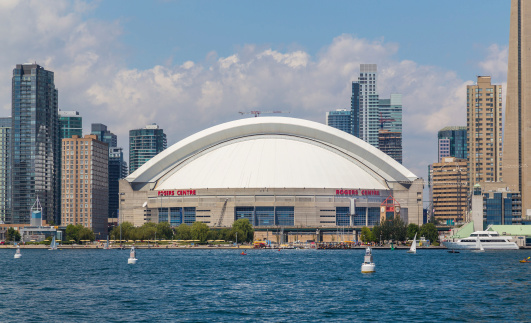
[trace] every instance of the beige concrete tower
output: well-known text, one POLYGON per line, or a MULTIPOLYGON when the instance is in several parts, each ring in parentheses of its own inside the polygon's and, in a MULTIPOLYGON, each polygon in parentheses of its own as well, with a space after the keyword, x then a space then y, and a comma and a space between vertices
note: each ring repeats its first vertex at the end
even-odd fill
POLYGON ((61 224, 66 225, 71 224, 75 225, 80 224, 93 230, 98 240, 107 238, 108 206, 108 144, 97 140, 97 135, 87 135, 83 138, 73 134, 72 138, 66 138, 62 140, 62 193, 61 224))
POLYGON ((522 192, 522 216, 531 214, 531 109, 531 1, 525 0, 511 0, 509 51, 506 108, 506 121, 504 139, 503 168, 503 178, 510 190, 522 192))
POLYGON ((478 76, 476 85, 467 86, 467 150, 470 188, 473 188, 475 184, 479 184, 497 182, 502 181, 502 87, 499 85, 491 85, 491 76, 478 76))

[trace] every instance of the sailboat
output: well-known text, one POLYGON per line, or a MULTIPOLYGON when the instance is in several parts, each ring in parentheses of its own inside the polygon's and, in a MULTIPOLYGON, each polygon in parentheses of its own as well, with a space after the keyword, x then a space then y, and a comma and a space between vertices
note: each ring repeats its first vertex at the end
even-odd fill
POLYGON ((50 247, 48 250, 57 250, 57 246, 55 236, 54 236, 51 242, 50 247))
POLYGON ((105 244, 104 249, 108 250, 109 248, 110 250, 109 240, 107 236, 107 240, 105 244))
POLYGON ((409 250, 406 252, 409 253, 416 254, 416 235, 418 234, 415 234, 414 239, 409 250))
POLYGON ((472 251, 479 252, 483 252, 485 251, 482 244, 481 243, 480 237, 478 235, 476 242, 476 247, 477 249, 472 251))
POLYGON ((14 256, 15 259, 21 258, 20 246, 17 243, 17 247, 16 252, 14 256))
POLYGON ((130 251, 130 257, 128 259, 128 264, 136 264, 137 260, 136 255, 136 251, 134 246, 133 246, 130 251))

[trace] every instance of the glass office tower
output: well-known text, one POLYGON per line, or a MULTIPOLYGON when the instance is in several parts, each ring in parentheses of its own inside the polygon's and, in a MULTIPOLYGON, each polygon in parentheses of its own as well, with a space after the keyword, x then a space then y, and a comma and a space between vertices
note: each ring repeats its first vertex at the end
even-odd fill
POLYGON ((130 151, 129 158, 129 162, 130 174, 149 160, 165 149, 167 146, 166 134, 155 124, 147 125, 145 128, 141 129, 130 130, 129 135, 129 147, 130 151))
POLYGON ((6 118, 0 118, 0 223, 11 223, 11 202, 10 204, 11 196, 11 178, 10 165, 11 157, 10 159, 11 135, 11 125, 12 121, 10 117, 6 118))
POLYGON ((65 138, 72 138, 73 135, 77 135, 78 137, 82 137, 82 118, 78 111, 59 111, 60 136, 61 140, 65 138))
POLYGON ((60 220, 60 179, 59 175, 60 163, 60 144, 58 106, 58 92, 54 84, 54 73, 36 64, 17 64, 13 71, 12 86, 12 135, 11 139, 12 173, 12 223, 30 223, 30 209, 38 197, 42 208, 42 216, 48 223, 53 222, 58 224, 60 220))
POLYGON ((117 136, 108 130, 106 125, 99 123, 93 123, 91 126, 91 134, 97 135, 98 139, 99 140, 108 144, 109 147, 117 147, 117 136))
POLYGON ((109 149, 108 176, 109 178, 109 211, 108 209, 109 218, 118 218, 119 200, 119 180, 124 178, 128 176, 127 167, 127 163, 123 157, 123 148, 111 147, 109 149))
POLYGON ((338 110, 326 112, 326 125, 330 126, 348 133, 351 133, 352 130, 351 111, 344 109, 336 109, 338 110))

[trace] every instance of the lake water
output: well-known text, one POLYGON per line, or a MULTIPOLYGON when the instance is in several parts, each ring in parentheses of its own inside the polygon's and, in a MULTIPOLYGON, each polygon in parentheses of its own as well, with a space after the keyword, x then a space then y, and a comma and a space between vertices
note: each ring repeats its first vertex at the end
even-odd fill
POLYGON ((517 262, 531 255, 531 250, 450 254, 443 250, 419 250, 417 255, 407 254, 405 250, 373 250, 376 272, 372 274, 361 274, 360 268, 365 250, 248 250, 246 256, 239 255, 240 250, 137 250, 137 265, 127 265, 128 250, 23 250, 21 259, 13 259, 14 250, 0 250, 0 321, 59 321, 63 322, 146 321, 222 322, 235 321, 404 321, 531 321, 531 296, 530 283, 531 263, 517 262))

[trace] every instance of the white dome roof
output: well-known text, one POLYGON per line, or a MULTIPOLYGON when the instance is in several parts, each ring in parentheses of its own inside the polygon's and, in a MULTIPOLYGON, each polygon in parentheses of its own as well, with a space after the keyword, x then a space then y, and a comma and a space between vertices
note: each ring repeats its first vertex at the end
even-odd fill
POLYGON ((153 183, 152 188, 158 190, 216 188, 347 188, 388 189, 387 181, 414 181, 417 177, 403 166, 376 148, 358 138, 337 129, 318 123, 299 119, 280 117, 260 117, 239 120, 219 125, 202 131, 180 141, 156 156, 126 178, 130 183, 143 185, 147 183, 153 183))

